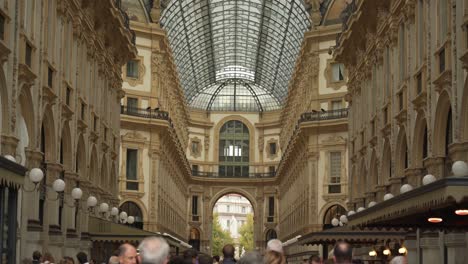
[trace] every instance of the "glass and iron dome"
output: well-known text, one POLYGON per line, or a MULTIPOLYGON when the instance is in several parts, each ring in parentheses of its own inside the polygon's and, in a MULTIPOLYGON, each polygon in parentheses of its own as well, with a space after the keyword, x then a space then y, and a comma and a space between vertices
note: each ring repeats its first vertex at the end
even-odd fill
POLYGON ((167 32, 188 105, 194 108, 217 111, 269 111, 281 108, 287 93, 288 86, 305 32, 310 26, 309 15, 302 0, 171 0, 163 12, 160 23, 167 32))

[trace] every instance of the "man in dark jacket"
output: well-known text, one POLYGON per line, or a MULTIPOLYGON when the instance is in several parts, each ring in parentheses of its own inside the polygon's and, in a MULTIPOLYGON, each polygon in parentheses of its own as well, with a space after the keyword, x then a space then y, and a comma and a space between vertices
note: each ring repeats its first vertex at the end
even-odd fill
POLYGON ((235 249, 233 245, 229 244, 228 244, 224 246, 222 251, 223 253, 224 258, 223 259, 222 264, 232 264, 236 263, 236 260, 234 258, 235 249))

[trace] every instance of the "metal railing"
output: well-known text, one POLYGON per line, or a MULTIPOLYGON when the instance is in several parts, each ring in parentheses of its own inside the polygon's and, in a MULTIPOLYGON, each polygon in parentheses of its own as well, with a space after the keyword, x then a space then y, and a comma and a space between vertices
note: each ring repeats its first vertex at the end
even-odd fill
POLYGON ((121 106, 121 114, 146 118, 158 119, 165 120, 169 120, 169 116, 168 112, 149 108, 145 109, 139 108, 130 107, 122 105, 121 106))
POLYGON ((339 119, 348 117, 348 108, 343 108, 341 109, 332 110, 326 111, 315 111, 303 113, 300 118, 299 123, 303 122, 312 121, 326 120, 339 119))
POLYGON ((258 178, 271 178, 275 177, 275 173, 274 172, 260 173, 249 173, 248 176, 236 176, 232 175, 226 176, 222 175, 222 176, 217 172, 212 172, 196 171, 192 171, 192 176, 200 177, 217 178, 235 178, 240 179, 245 178, 243 179, 258 178))

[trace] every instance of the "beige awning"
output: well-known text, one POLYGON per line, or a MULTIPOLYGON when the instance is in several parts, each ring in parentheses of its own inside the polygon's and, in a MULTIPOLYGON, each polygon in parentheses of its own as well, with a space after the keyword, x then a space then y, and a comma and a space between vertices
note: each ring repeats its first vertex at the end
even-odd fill
POLYGON ((447 177, 405 193, 398 195, 391 199, 379 203, 372 207, 348 217, 349 223, 347 225, 361 227, 396 228, 410 228, 414 227, 429 228, 468 228, 468 220, 466 216, 459 216, 455 214, 455 209, 468 208, 468 177, 447 177), (440 217, 444 220, 441 223, 435 224, 428 222, 428 217, 440 217))

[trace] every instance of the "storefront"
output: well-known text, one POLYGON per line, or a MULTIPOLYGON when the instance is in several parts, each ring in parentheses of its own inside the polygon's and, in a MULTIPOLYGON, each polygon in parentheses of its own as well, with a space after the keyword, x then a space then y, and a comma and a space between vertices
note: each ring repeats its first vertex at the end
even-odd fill
POLYGON ((18 221, 19 207, 19 190, 23 184, 27 169, 15 162, 9 160, 4 157, 0 156, 0 224, 1 228, 0 235, 0 249, 1 253, 0 264, 11 264, 18 263, 17 258, 18 247, 17 234, 17 228, 19 225, 18 221))

